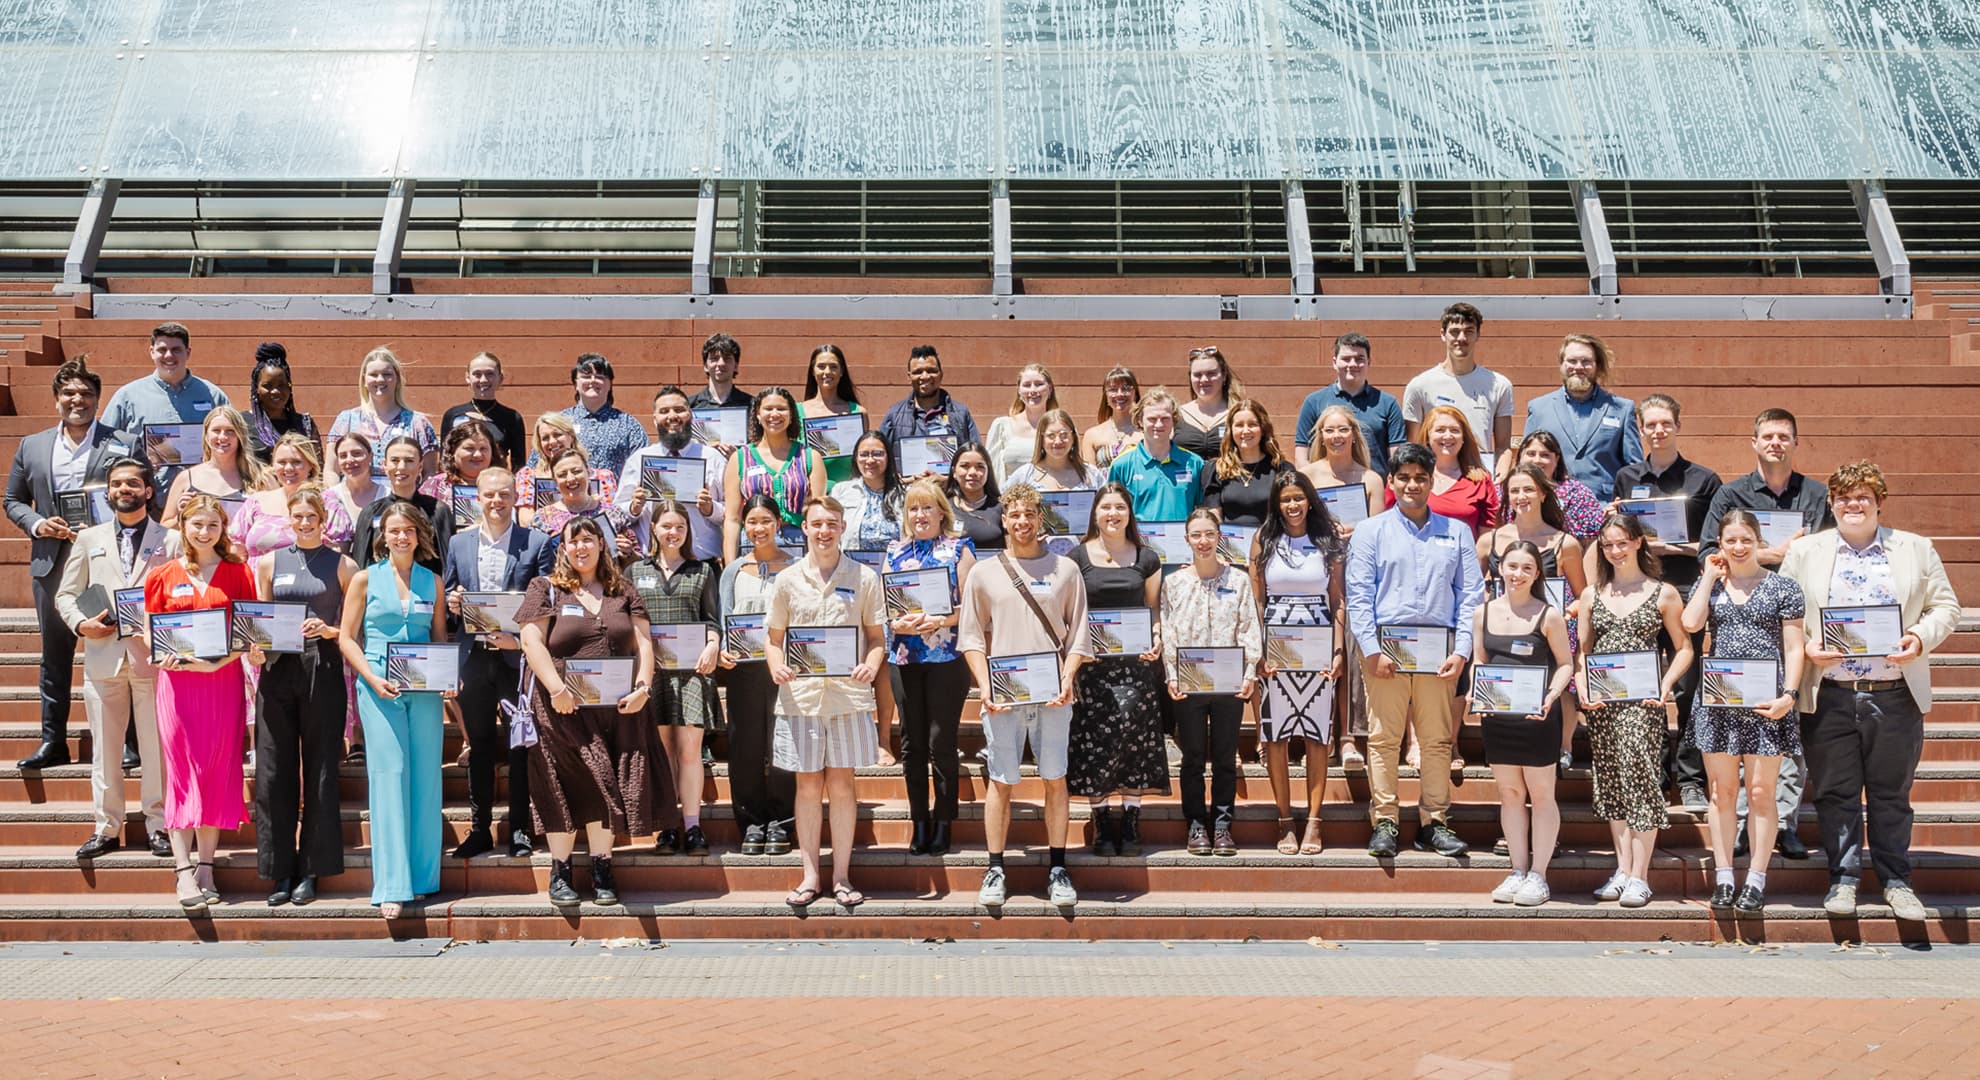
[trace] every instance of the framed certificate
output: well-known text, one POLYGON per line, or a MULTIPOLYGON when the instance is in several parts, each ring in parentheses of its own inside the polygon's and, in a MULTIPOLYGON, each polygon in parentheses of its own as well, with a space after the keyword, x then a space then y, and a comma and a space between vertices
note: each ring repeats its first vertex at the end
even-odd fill
POLYGON ((457 643, 394 643, 387 644, 386 667, 386 680, 395 683, 402 692, 442 692, 459 689, 461 644, 457 643))
POLYGON ((805 438, 808 446, 822 456, 831 458, 852 456, 857 440, 866 432, 865 413, 852 413, 843 415, 808 418, 803 421, 805 438))
POLYGON ((1042 536, 1083 537, 1089 526, 1096 493, 1093 489, 1073 489, 1060 491, 1040 491, 1042 536))
POLYGON ((1585 657, 1586 675, 1582 690, 1591 702, 1598 704, 1652 700, 1660 700, 1663 695, 1661 684, 1661 656, 1654 650, 1644 650, 1618 653, 1589 654, 1585 657))
POLYGON ((654 623, 650 625, 656 668, 665 671, 686 671, 694 668, 708 642, 708 624, 700 622, 654 623))
POLYGON ((1177 686, 1186 694, 1214 694, 1235 693, 1241 689, 1246 673, 1243 648, 1234 646, 1212 647, 1177 647, 1175 669, 1177 686))
POLYGON ((148 423, 143 425, 143 440, 145 452, 155 469, 196 464, 204 459, 203 425, 198 423, 148 423))
POLYGON ((1138 529, 1143 544, 1156 552, 1165 566, 1180 566, 1189 564, 1193 559, 1193 554, 1186 540, 1186 524, 1182 522, 1140 522, 1138 529))
POLYGON ((690 435, 693 440, 706 444, 741 445, 747 441, 748 407, 701 407, 691 409, 690 435))
POLYGON ((1483 714, 1504 714, 1526 716, 1542 714, 1550 672, 1544 665, 1477 664, 1472 667, 1471 710, 1483 714))
POLYGON ((1888 656, 1897 651, 1903 632, 1901 609, 1896 604, 1847 607, 1825 607, 1820 609, 1823 642, 1826 647, 1849 656, 1888 656))
POLYGON ((957 444, 951 437, 907 437, 899 440, 896 445, 899 471, 903 478, 913 477, 926 472, 947 476, 957 444))
POLYGON ((1040 652, 1011 656, 987 658, 990 701, 1004 705, 1037 705, 1056 700, 1061 694, 1060 655, 1054 652, 1040 652))
POLYGON ((237 600, 232 602, 231 632, 233 649, 244 651, 256 643, 267 653, 298 654, 304 651, 305 641, 301 627, 308 614, 308 605, 300 602, 270 602, 237 600))
POLYGON ((760 612, 729 615, 723 618, 724 638, 723 650, 741 662, 762 662, 767 656, 766 614, 760 612))
POLYGON ((1394 664, 1398 672, 1404 674, 1434 674, 1454 650, 1454 633, 1449 627, 1412 625, 1390 625, 1377 627, 1378 646, 1394 664))
POLYGON ((1232 565, 1241 568, 1247 567, 1250 549, 1258 531, 1258 526, 1231 524, 1220 524, 1220 536, 1218 553, 1232 565))
MULTIPOLYGON (((878 572, 883 571, 887 552, 881 550, 854 550, 842 549, 841 554, 878 572)), ((803 553, 799 552, 793 558, 801 558, 803 553)))
POLYGON ((545 510, 560 500, 559 486, 553 477, 535 477, 532 494, 532 508, 537 511, 545 510))
POLYGON ((1753 514, 1760 525, 1761 543, 1768 547, 1775 547, 1785 543, 1806 526, 1802 512, 1790 510, 1753 510, 1753 514))
POLYGON ((635 680, 637 661, 636 657, 606 657, 602 658, 571 658, 566 660, 563 675, 565 685, 575 696, 580 706, 595 706, 616 707, 619 701, 630 694, 635 680))
POLYGON ((450 484, 451 505, 455 528, 457 532, 476 527, 481 523, 481 511, 479 494, 477 485, 467 484, 450 484))
POLYGON ((461 616, 464 633, 475 636, 486 636, 498 633, 517 634, 521 631, 517 616, 525 595, 522 591, 471 591, 462 593, 461 616))
POLYGON ((1281 671, 1303 671, 1326 672, 1333 667, 1333 627, 1329 624, 1280 624, 1268 623, 1263 626, 1266 664, 1281 671))
POLYGON ((1701 660, 1701 673, 1698 694, 1700 703, 1712 706, 1750 709, 1780 697, 1780 663, 1772 659, 1739 659, 1706 657, 1701 660))
POLYGON ((1618 512, 1636 517, 1645 529, 1667 544, 1683 544, 1692 542, 1686 512, 1688 500, 1682 496, 1672 498, 1624 499, 1618 501, 1618 512))
POLYGON ((71 529, 77 530, 100 523, 106 519, 97 517, 97 501, 88 489, 75 489, 55 492, 56 515, 68 523, 71 529))
POLYGON ((857 662, 861 630, 858 626, 793 626, 786 629, 786 658, 795 675, 803 677, 849 677, 857 662))
POLYGON ((1337 524, 1353 525, 1368 518, 1368 497, 1366 488, 1359 484, 1351 484, 1317 488, 1315 493, 1326 507, 1330 515, 1337 524))
POLYGON ((1153 649, 1153 611, 1144 607, 1089 610, 1088 615, 1089 637, 1096 656, 1140 656, 1153 649))
POLYGON ((145 627, 146 614, 143 588, 141 586, 115 590, 113 594, 113 604, 116 612, 117 638, 121 640, 142 634, 145 627))
POLYGON ((155 613, 148 616, 151 641, 151 661, 156 664, 173 657, 204 660, 221 660, 231 655, 228 610, 224 607, 172 613, 155 613))
POLYGON ((911 615, 947 616, 954 610, 949 567, 935 566, 913 570, 890 571, 882 574, 883 592, 887 615, 890 620, 911 615))
POLYGON ((667 499, 693 502, 706 485, 706 460, 696 457, 647 457, 642 459, 639 480, 640 489, 649 500, 667 499))

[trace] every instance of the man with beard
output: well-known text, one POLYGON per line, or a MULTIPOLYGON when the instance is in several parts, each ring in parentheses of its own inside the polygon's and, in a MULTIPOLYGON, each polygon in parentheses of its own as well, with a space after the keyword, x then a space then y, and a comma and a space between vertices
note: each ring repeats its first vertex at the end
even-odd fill
POLYGON ((1615 395, 1603 386, 1612 373, 1613 354, 1606 344, 1593 335, 1575 333, 1565 336, 1559 355, 1562 388, 1537 398, 1529 404, 1524 431, 1528 434, 1541 430, 1549 431, 1560 444, 1569 474, 1605 502, 1613 498, 1616 474, 1625 466, 1641 462, 1643 453, 1635 419, 1635 402, 1615 395))
POLYGON ((109 465, 106 496, 114 519, 81 530, 68 553, 53 604, 63 628, 84 639, 84 700, 92 742, 92 782, 96 830, 76 853, 83 862, 119 850, 125 825, 123 749, 127 730, 134 727, 141 764, 140 795, 149 847, 154 856, 171 856, 162 813, 163 772, 155 704, 156 674, 140 634, 120 638, 115 599, 116 590, 140 586, 150 568, 170 560, 164 545, 166 531, 147 515, 155 481, 149 463, 126 455, 109 465))
POLYGON ((694 557, 713 561, 721 557, 723 509, 720 480, 728 458, 720 449, 690 439, 692 414, 688 396, 679 386, 669 385, 662 387, 654 396, 655 442, 633 453, 625 462, 614 499, 620 507, 630 512, 636 520, 636 537, 641 551, 647 547, 650 527, 644 511, 648 496, 639 483, 644 462, 653 458, 691 458, 703 461, 703 485, 697 493, 681 492, 679 501, 688 507, 691 532, 690 550, 694 557))

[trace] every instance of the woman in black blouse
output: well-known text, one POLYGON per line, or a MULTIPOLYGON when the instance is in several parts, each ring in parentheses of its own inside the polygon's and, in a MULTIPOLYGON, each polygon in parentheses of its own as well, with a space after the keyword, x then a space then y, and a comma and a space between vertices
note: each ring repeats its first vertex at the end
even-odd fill
POLYGON ((972 442, 960 446, 952 458, 945 493, 950 500, 966 536, 977 551, 1000 551, 1006 547, 1001 515, 1000 494, 992 469, 990 453, 981 442, 972 442))
POLYGON ((1270 418, 1262 403, 1243 398, 1230 407, 1221 448, 1205 488, 1203 505, 1217 510, 1223 523, 1256 526, 1263 524, 1269 514, 1273 482, 1278 473, 1294 470, 1293 464, 1285 458, 1277 444, 1270 418))

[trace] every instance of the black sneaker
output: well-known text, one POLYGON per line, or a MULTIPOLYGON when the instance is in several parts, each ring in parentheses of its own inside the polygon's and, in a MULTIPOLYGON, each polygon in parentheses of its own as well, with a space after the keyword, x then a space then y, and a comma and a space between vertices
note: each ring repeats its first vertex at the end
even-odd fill
POLYGON ((1730 883, 1721 882, 1715 885, 1710 897, 1709 906, 1715 910, 1728 910, 1734 907, 1735 893, 1734 886, 1730 883))
POLYGON ((745 855, 763 855, 765 845, 765 828, 760 825, 753 824, 746 827, 741 847, 741 853, 745 855))
POLYGON ((1765 907, 1765 900, 1763 890, 1749 883, 1742 887, 1733 906, 1738 912, 1749 914, 1759 914, 1763 912, 1765 907))
POLYGON ((1399 827, 1396 822, 1384 819, 1375 823, 1368 849, 1370 855, 1379 858, 1394 858, 1398 852, 1399 842, 1399 827))
POLYGON ((1811 853, 1792 828, 1783 828, 1777 833, 1776 846, 1777 853, 1788 859, 1797 860, 1807 860, 1811 853))
POLYGON ((1213 850, 1208 829, 1202 822, 1197 821, 1190 824, 1187 838, 1186 847, 1189 854, 1195 856, 1209 856, 1213 850))
POLYGON ((1117 841, 1118 853, 1123 856, 1135 857, 1142 855, 1142 844, 1139 827, 1140 821, 1140 810, 1138 806, 1125 808, 1122 815, 1117 841))
POLYGON ((1432 852, 1453 858, 1465 855, 1468 851, 1468 846, 1446 823, 1439 821, 1433 821, 1427 826, 1420 828, 1414 842, 1414 847, 1420 851, 1432 852))
POLYGON ((784 825, 782 821, 774 821, 765 826, 765 838, 763 855, 779 855, 788 854, 791 850, 791 843, 784 825))

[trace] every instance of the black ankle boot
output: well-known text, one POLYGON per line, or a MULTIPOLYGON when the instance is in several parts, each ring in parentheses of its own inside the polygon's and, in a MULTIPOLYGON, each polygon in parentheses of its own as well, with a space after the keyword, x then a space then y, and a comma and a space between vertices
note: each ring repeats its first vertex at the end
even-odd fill
POLYGON ((615 905, 619 902, 613 877, 611 857, 590 856, 590 868, 595 902, 601 905, 615 905))
POLYGON ((930 838, 926 850, 926 854, 936 856, 944 855, 951 850, 951 823, 945 819, 932 823, 930 838))
POLYGON ((1117 843, 1117 852, 1123 856, 1139 856, 1142 852, 1142 845, 1139 828, 1140 820, 1139 807, 1130 807, 1124 808, 1117 843))
POLYGON ((548 900, 557 908, 575 908, 582 902, 571 883, 572 868, 570 859, 564 860, 553 860, 548 892, 548 900))
POLYGON ((928 847, 931 828, 931 823, 924 819, 914 819, 913 824, 912 835, 908 850, 909 855, 924 855, 928 853, 928 847))
POLYGON ((1118 842, 1112 810, 1105 806, 1100 806, 1093 814, 1092 823, 1091 852, 1096 856, 1111 856, 1118 853, 1118 842))

